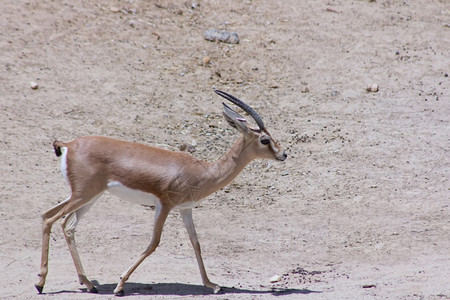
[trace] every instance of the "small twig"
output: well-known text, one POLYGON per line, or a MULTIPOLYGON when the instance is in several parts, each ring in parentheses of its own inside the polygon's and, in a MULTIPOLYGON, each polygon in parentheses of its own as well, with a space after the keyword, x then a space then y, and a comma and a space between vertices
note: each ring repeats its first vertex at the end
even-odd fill
POLYGON ((154 32, 152 32, 152 35, 155 35, 158 41, 159 39, 160 41, 160 35, 158 33, 154 32))
POLYGON ((328 12, 339 13, 341 13, 336 10, 331 8, 326 8, 327 13, 328 12))
POLYGON ((166 9, 168 8, 162 5, 161 4, 155 3, 154 5, 158 8, 162 9, 166 9))
POLYGON ((70 110, 62 113, 66 114, 70 114, 76 111, 74 110, 76 109, 72 109, 70 110))

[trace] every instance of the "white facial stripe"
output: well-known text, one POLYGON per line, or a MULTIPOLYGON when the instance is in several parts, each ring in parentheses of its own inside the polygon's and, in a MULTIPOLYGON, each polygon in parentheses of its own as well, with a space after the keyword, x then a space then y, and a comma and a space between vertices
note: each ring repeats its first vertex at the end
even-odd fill
MULTIPOLYGON (((266 136, 263 137, 266 138, 270 141, 270 145, 275 154, 279 152, 281 150, 275 146, 275 143, 270 135, 266 135, 266 136)), ((266 145, 265 145, 266 147, 268 146, 266 145)))
POLYGON ((275 147, 275 145, 273 141, 271 139, 271 146, 275 154, 276 154, 280 151, 279 148, 275 147))

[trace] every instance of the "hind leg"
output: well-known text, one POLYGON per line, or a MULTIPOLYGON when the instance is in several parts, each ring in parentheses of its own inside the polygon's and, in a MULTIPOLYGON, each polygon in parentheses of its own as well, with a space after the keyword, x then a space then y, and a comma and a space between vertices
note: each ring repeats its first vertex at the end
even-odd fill
MULTIPOLYGON (((90 206, 88 203, 97 197, 74 197, 73 195, 63 202, 58 204, 47 211, 42 215, 43 220, 42 235, 42 242, 41 265, 40 273, 38 274, 39 278, 38 282, 35 286, 39 293, 42 293, 48 271, 48 265, 49 243, 50 236, 52 225, 59 219, 66 215, 69 216, 73 213, 87 204, 90 206)), ((69 237, 68 244, 70 240, 69 249, 71 249, 74 247, 75 243, 69 237)), ((84 282, 84 283, 89 287, 87 288, 91 290, 93 286, 89 281, 84 282)), ((101 193, 97 194, 100 195, 101 193)))
POLYGON ((78 275, 80 284, 84 284, 87 288, 88 292, 94 293, 98 292, 93 283, 89 280, 85 274, 78 251, 76 246, 75 237, 75 230, 77 225, 81 218, 89 209, 100 195, 99 195, 90 200, 88 204, 80 208, 76 211, 66 216, 66 217, 62 222, 62 226, 65 238, 70 252, 78 275))
POLYGON ((41 262, 41 266, 39 274, 39 281, 35 286, 39 293, 42 293, 43 288, 45 284, 46 277, 48 273, 48 265, 49 243, 50 235, 52 226, 54 222, 61 218, 64 214, 64 208, 67 204, 70 199, 70 196, 68 199, 56 205, 47 211, 42 215, 43 222, 42 229, 42 245, 41 262))

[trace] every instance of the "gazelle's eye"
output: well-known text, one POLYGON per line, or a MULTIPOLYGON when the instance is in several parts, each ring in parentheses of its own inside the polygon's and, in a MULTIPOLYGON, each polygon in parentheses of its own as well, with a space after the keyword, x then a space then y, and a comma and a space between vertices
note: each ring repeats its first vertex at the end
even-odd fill
POLYGON ((270 140, 266 138, 262 139, 261 138, 261 143, 265 145, 269 144, 270 142, 270 140))

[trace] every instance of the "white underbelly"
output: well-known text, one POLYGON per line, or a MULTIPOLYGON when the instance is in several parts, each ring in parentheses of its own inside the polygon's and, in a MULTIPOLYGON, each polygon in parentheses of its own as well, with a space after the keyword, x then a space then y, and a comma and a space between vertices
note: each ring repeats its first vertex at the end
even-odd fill
POLYGON ((151 206, 155 206, 159 201, 158 197, 151 193, 144 192, 139 190, 129 188, 117 181, 112 182, 108 183, 107 191, 116 196, 124 200, 130 201, 138 204, 151 206))

